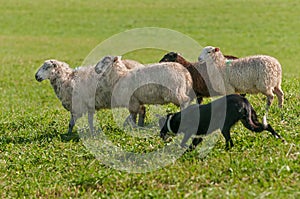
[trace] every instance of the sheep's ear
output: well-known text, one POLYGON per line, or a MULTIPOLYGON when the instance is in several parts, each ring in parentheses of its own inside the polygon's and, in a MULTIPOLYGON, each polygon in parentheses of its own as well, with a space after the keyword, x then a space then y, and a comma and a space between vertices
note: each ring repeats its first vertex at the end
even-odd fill
POLYGON ((220 50, 220 48, 216 47, 214 51, 217 52, 221 51, 220 50))
POLYGON ((113 62, 120 61, 121 61, 122 56, 118 56, 114 57, 114 58, 113 62))
POLYGON ((116 62, 118 60, 118 56, 115 56, 113 60, 113 62, 116 62))
POLYGON ((53 67, 57 67, 57 62, 52 60, 50 61, 53 66, 53 67))

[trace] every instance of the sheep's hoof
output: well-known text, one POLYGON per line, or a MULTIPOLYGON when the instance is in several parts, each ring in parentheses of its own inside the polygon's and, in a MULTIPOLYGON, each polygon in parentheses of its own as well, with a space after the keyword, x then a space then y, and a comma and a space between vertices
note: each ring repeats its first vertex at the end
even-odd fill
POLYGON ((139 127, 144 127, 145 125, 144 126, 144 121, 139 121, 138 124, 139 127))
POLYGON ((280 123, 284 125, 288 123, 287 121, 286 121, 282 118, 280 122, 280 123))

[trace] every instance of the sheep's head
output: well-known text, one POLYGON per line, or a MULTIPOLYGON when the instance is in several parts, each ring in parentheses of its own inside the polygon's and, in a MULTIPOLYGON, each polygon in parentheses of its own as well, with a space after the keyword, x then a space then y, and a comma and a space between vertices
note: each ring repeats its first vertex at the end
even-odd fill
POLYGON ((55 60, 48 60, 43 63, 43 64, 36 73, 35 76, 36 80, 40 82, 46 79, 49 79, 51 75, 55 70, 57 68, 61 66, 66 67, 68 67, 68 64, 55 60))
POLYGON ((178 53, 174 52, 170 52, 165 55, 164 56, 159 62, 159 63, 164 62, 176 62, 178 55, 178 53))
POLYGON ((212 59, 214 54, 215 53, 216 53, 220 52, 220 48, 211 46, 208 46, 204 48, 203 49, 199 57, 198 56, 198 61, 201 62, 205 62, 212 59))
POLYGON ((126 68, 124 64, 123 64, 121 60, 121 56, 106 56, 104 57, 96 64, 95 69, 96 73, 101 74, 105 72, 108 68, 112 68, 115 65, 122 67, 125 67, 126 68), (117 63, 119 64, 116 64, 117 63))

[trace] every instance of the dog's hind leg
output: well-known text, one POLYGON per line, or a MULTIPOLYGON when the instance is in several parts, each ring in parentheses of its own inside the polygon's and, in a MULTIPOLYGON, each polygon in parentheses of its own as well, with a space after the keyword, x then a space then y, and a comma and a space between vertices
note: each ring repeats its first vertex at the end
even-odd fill
MULTIPOLYGON (((244 119, 241 120, 241 121, 246 128, 252 131, 257 132, 262 132, 264 130, 271 132, 271 133, 275 138, 280 139, 284 142, 284 139, 272 128, 270 124, 265 123, 263 124, 259 122, 258 121, 256 115, 251 115, 252 119, 252 120, 255 124, 253 126, 253 123, 249 123, 249 121, 244 119)), ((256 112, 251 112, 254 113, 256 112)))
POLYGON ((264 130, 266 130, 272 133, 272 134, 275 138, 280 139, 284 142, 285 140, 272 128, 270 124, 268 124, 266 129, 264 130))

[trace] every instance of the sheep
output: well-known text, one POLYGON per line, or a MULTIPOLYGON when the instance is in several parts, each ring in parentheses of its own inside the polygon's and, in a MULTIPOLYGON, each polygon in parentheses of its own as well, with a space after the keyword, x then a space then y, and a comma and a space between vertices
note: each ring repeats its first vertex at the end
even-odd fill
MULTIPOLYGON (((94 66, 83 67, 79 67, 75 69, 70 68, 67 63, 56 60, 46 60, 43 64, 38 70, 35 75, 36 80, 40 82, 44 80, 49 79, 52 86, 56 95, 61 102, 64 108, 71 113, 69 124, 68 135, 72 133, 76 120, 81 117, 84 113, 88 112, 88 120, 90 129, 93 130, 93 117, 95 110, 106 108, 111 108, 111 102, 109 97, 107 97, 110 93, 106 91, 104 87, 96 84, 95 80, 100 76, 94 72, 94 66)), ((129 69, 135 67, 131 64, 136 62, 127 61, 126 64, 129 69)), ((144 119, 144 116, 140 114, 140 119, 144 119)), ((142 67, 144 66, 136 64, 136 67, 142 67)), ((144 106, 140 109, 145 111, 144 106)), ((144 111, 140 111, 141 114, 144 111)))
POLYGON ((221 74, 223 78, 225 86, 225 92, 228 94, 239 92, 243 92, 253 94, 261 93, 267 96, 266 111, 264 116, 264 120, 268 119, 267 118, 269 108, 272 103, 275 93, 278 99, 278 104, 279 108, 282 108, 284 100, 284 94, 281 88, 282 75, 282 71, 281 66, 279 62, 276 58, 269 56, 265 55, 261 55, 249 56, 244 58, 240 58, 236 60, 226 60, 219 48, 210 46, 206 46, 202 51, 198 59, 199 62, 206 62, 207 66, 213 68, 217 68, 221 74))
MULTIPOLYGON (((209 77, 206 70, 206 65, 205 63, 201 64, 198 62, 192 63, 183 58, 180 54, 174 52, 170 52, 164 55, 164 57, 158 62, 176 62, 181 64, 190 72, 193 82, 193 88, 196 94, 198 103, 201 104, 203 100, 203 97, 207 97, 219 95, 221 94, 214 91, 210 83, 209 77)), ((238 59, 237 57, 230 55, 226 55, 224 56, 228 59, 238 59)))
POLYGON ((197 136, 193 138, 192 142, 187 151, 194 150, 198 144, 202 141, 201 135, 206 135, 211 133, 216 130, 221 129, 221 132, 225 139, 226 143, 226 150, 234 146, 234 145, 230 135, 230 128, 239 121, 248 129, 255 132, 261 132, 265 130, 269 131, 275 138, 280 139, 284 142, 284 139, 273 129, 271 125, 266 123, 266 120, 261 123, 259 122, 255 111, 247 99, 237 94, 233 94, 231 95, 225 96, 218 99, 209 104, 203 105, 194 104, 181 111, 174 114, 168 114, 166 118, 161 118, 159 122, 161 130, 160 133, 160 137, 164 140, 166 140, 168 132, 175 134, 184 133, 184 137, 181 143, 181 147, 185 147, 188 140, 194 133, 197 136))
POLYGON ((113 89, 113 94, 112 98, 113 106, 120 107, 128 107, 131 116, 125 120, 133 124, 130 117, 137 114, 141 105, 148 104, 161 104, 172 103, 183 108, 187 107, 190 103, 194 96, 192 85, 192 79, 189 73, 181 64, 175 63, 162 63, 150 64, 145 67, 128 70, 122 62, 120 57, 114 56, 106 56, 96 65, 95 70, 97 73, 101 73, 107 77, 108 83, 113 89))
POLYGON ((134 60, 125 59, 121 61, 123 62, 123 63, 127 69, 132 69, 137 68, 144 67, 144 65, 134 60))

